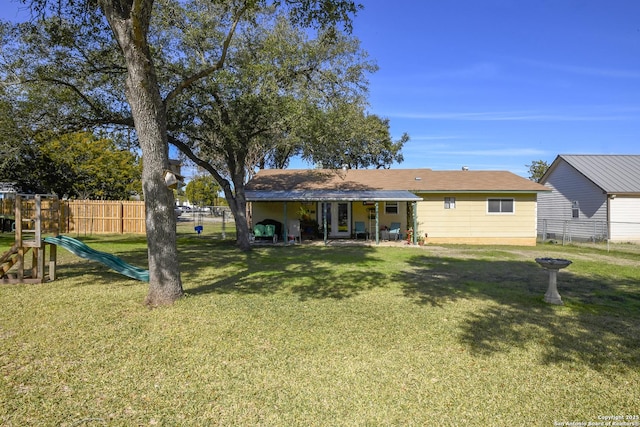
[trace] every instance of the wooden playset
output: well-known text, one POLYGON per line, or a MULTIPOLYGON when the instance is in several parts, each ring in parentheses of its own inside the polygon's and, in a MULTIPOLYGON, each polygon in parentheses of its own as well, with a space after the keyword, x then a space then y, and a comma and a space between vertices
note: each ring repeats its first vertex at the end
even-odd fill
POLYGON ((37 194, 31 195, 15 193, 1 193, 0 217, 2 221, 2 232, 15 232, 15 240, 13 246, 0 257, 0 283, 42 283, 55 279, 57 247, 42 240, 48 234, 58 235, 60 227, 60 204, 57 196, 53 195, 37 194))

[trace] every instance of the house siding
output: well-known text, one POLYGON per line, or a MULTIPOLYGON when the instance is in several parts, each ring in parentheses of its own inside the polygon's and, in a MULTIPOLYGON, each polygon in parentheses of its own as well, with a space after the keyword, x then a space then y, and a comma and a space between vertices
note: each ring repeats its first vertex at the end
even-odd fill
MULTIPOLYGON (((281 222, 284 220, 284 203, 280 202, 260 202, 252 204, 251 221, 254 225, 266 219, 272 219, 281 222)), ((287 202, 287 219, 293 219, 298 218, 298 212, 301 206, 301 204, 297 202, 287 202)))
MULTIPOLYGON (((285 224, 285 217, 284 202, 260 202, 258 203, 252 203, 249 218, 250 227, 253 228, 258 223, 264 220, 269 219, 285 224)), ((308 210, 312 209, 312 215, 315 215, 315 204, 295 202, 287 202, 286 211, 287 223, 292 220, 298 219, 303 208, 308 210)), ((284 238, 283 236, 279 236, 279 238, 284 238)))
POLYGON ((548 193, 542 193, 538 198, 538 231, 548 238, 561 238, 568 235, 570 239, 583 240, 592 239, 599 236, 606 235, 607 209, 607 196, 602 189, 594 184, 570 165, 561 160, 543 184, 552 191, 548 193), (579 218, 572 218, 572 201, 579 201, 579 218))
POLYGON ((449 194, 418 194, 425 200, 418 203, 417 209, 418 227, 418 236, 427 235, 427 242, 432 243, 496 244, 523 245, 536 245, 536 219, 537 199, 536 194, 512 194, 508 193, 494 194, 474 194, 453 193, 449 194), (506 199, 514 199, 514 213, 496 214, 487 212, 487 200, 495 198, 506 199), (445 197, 455 197, 456 204, 454 209, 445 209, 444 204, 445 197))
MULTIPOLYGON (((387 214, 385 211, 385 203, 380 201, 379 206, 379 227, 390 227, 392 222, 399 222, 401 225, 401 233, 405 234, 407 219, 407 202, 398 202, 398 214, 387 214)), ((375 226, 375 220, 371 220, 372 228, 375 226)), ((367 229, 369 229, 369 223, 367 219, 367 229)), ((372 236, 375 231, 375 229, 372 230, 372 236)))
POLYGON ((609 200, 610 206, 610 227, 611 241, 618 242, 624 242, 628 241, 635 242, 640 242, 640 198, 628 196, 615 196, 617 197, 609 200))
MULTIPOLYGON (((351 230, 357 221, 364 221, 372 239, 376 233, 376 217, 371 218, 370 210, 376 206, 368 200, 403 199, 398 205, 398 214, 386 214, 384 202, 379 202, 377 227, 390 227, 392 223, 399 222, 403 233, 414 226, 414 216, 419 225, 415 233, 417 237, 428 236, 427 241, 433 243, 487 244, 506 245, 536 245, 537 194, 548 191, 544 186, 506 171, 433 171, 429 169, 383 170, 268 170, 259 171, 247 185, 247 199, 250 203, 250 218, 252 225, 267 218, 281 221, 284 216, 283 201, 288 199, 287 219, 294 219, 298 209, 293 201, 300 197, 307 200, 329 200, 334 198, 351 201, 351 230), (509 198, 515 201, 515 212, 497 214, 488 212, 488 198, 509 198), (456 209, 444 209, 444 196, 456 198, 456 209), (412 212, 413 202, 417 207, 417 212, 412 212), (387 194, 398 192, 393 197, 387 194), (268 200, 279 200, 269 204, 268 200)), ((346 238, 346 234, 332 236, 346 238)), ((314 215, 320 211, 316 205, 314 215)))

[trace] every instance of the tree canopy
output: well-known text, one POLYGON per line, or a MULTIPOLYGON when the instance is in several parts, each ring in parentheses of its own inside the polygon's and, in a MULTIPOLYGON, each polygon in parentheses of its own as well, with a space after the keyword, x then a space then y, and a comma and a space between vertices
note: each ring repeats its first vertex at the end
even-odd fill
POLYGON ((185 190, 185 195, 190 202, 198 206, 217 206, 219 203, 219 198, 220 186, 215 181, 211 175, 199 176, 192 179, 187 184, 185 190))
POLYGON ((544 175, 550 166, 547 161, 541 160, 533 160, 530 165, 524 165, 529 168, 529 179, 536 182, 540 182, 541 179, 544 175))
POLYGON ((128 150, 119 149, 113 141, 107 138, 99 138, 90 133, 76 133, 59 136, 40 135, 35 141, 20 144, 7 152, 4 148, 2 155, 4 160, 0 165, 0 181, 15 182, 21 191, 29 193, 54 193, 62 197, 90 199, 124 200, 141 193, 140 176, 140 163, 135 154, 128 150))
POLYGON ((387 168, 396 163, 400 163, 404 160, 401 151, 404 144, 410 139, 406 133, 397 141, 392 141, 389 129, 389 120, 373 115, 367 114, 356 105, 349 103, 344 103, 328 111, 322 112, 312 127, 309 139, 315 143, 303 145, 301 151, 302 157, 309 161, 320 164, 325 168, 341 169, 345 167, 349 169, 368 168, 387 168))
POLYGON ((133 129, 143 155, 142 184, 146 204, 149 251, 150 289, 147 302, 152 305, 170 302, 182 294, 176 248, 173 193, 164 186, 163 174, 168 168, 168 140, 194 162, 209 172, 222 188, 237 221, 239 248, 250 249, 245 213, 244 184, 258 166, 285 165, 292 155, 355 167, 380 167, 402 159, 399 151, 406 137, 393 144, 388 135, 388 121, 366 114, 366 74, 375 70, 356 40, 349 36, 352 16, 362 7, 350 0, 230 0, 223 1, 131 0, 25 0, 42 21, 1 28, 4 45, 0 60, 0 72, 4 83, 13 91, 31 126, 62 133, 101 128, 116 133, 133 129), (373 141, 381 141, 383 149, 377 151, 353 137, 360 132, 342 134, 329 120, 350 105, 357 125, 372 126, 373 141), (324 128, 341 138, 330 146, 320 130, 324 128), (362 149, 343 150, 348 144, 361 145, 362 149), (323 148, 341 150, 328 156, 323 148))
MULTIPOLYGON (((182 149, 213 165, 224 177, 231 177, 236 164, 246 170, 245 181, 257 167, 285 167, 293 155, 299 155, 314 163, 345 156, 345 148, 334 144, 328 145, 326 140, 336 137, 346 142, 337 125, 335 118, 344 113, 350 113, 338 124, 360 135, 368 135, 366 127, 374 121, 363 120, 366 97, 366 74, 375 71, 376 67, 361 49, 357 40, 344 34, 328 31, 312 39, 302 30, 293 26, 282 14, 267 10, 256 11, 261 26, 246 25, 237 29, 238 34, 226 59, 226 67, 217 72, 213 78, 199 81, 183 102, 179 102, 180 108, 169 110, 171 136, 182 149)), ((184 62, 185 67, 196 70, 199 66, 199 58, 206 57, 222 40, 206 45, 201 41, 209 39, 207 28, 190 25, 187 34, 180 33, 169 38, 181 40, 182 57, 193 59, 184 62)), ((188 4, 181 12, 173 8, 172 17, 188 22, 191 10, 188 4)), ((358 163, 358 167, 367 167, 369 163, 358 163)), ((402 157, 391 157, 389 163, 402 157)), ((372 138, 371 147, 377 141, 372 138)))
MULTIPOLYGON (((229 46, 225 67, 217 71, 211 78, 198 81, 175 109, 169 108, 169 141, 200 167, 212 174, 220 185, 235 217, 239 247, 249 249, 249 231, 245 216, 244 185, 258 168, 271 167, 284 168, 294 155, 329 168, 388 167, 393 163, 402 161, 401 149, 408 135, 393 143, 390 136, 388 121, 366 113, 367 75, 377 68, 361 48, 358 40, 333 28, 321 31, 314 37, 294 25, 279 10, 262 9, 254 11, 254 22, 246 22, 237 28, 237 36, 229 46)), ((223 40, 212 40, 209 29, 193 23, 176 26, 189 29, 174 36, 164 35, 170 40, 181 40, 181 65, 190 70, 199 68, 201 58, 207 57, 223 40)), ((180 9, 174 6, 171 10, 172 19, 188 22, 194 6, 205 7, 206 14, 212 14, 210 3, 193 2, 180 9)))

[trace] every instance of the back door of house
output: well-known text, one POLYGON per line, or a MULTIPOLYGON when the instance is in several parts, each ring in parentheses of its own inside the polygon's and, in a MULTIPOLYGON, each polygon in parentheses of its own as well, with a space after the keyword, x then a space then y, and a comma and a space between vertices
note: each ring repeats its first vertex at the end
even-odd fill
MULTIPOLYGON (((325 202, 324 204, 325 208, 323 212, 322 204, 320 204, 318 211, 326 214, 327 220, 327 228, 328 236, 333 238, 346 237, 350 237, 351 233, 351 204, 348 202, 325 202)), ((324 218, 322 217, 318 219, 321 227, 324 225, 324 218)))

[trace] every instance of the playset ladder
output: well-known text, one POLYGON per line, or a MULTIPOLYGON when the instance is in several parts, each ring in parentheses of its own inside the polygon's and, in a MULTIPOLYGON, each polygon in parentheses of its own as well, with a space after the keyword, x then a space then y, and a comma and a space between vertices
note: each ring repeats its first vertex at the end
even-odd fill
POLYGON ((15 193, 5 193, 5 196, 13 197, 15 206, 15 242, 9 251, 5 252, 0 259, 0 283, 43 283, 49 280, 55 280, 55 275, 57 250, 55 245, 51 245, 43 241, 44 234, 51 233, 57 234, 59 230, 59 214, 60 210, 58 198, 54 195, 27 195, 15 193), (30 266, 26 266, 27 255, 31 251, 31 261, 30 266), (49 253, 48 272, 45 268, 47 249, 49 253))

